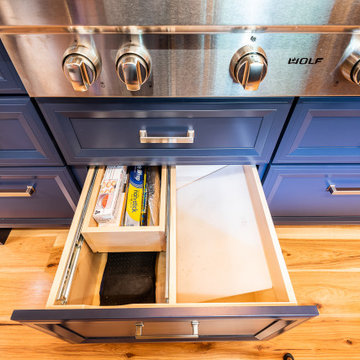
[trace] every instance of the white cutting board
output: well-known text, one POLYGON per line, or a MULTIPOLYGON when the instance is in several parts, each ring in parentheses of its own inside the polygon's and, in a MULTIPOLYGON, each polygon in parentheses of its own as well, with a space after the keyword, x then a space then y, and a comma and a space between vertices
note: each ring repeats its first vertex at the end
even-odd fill
POLYGON ((177 302, 202 302, 271 288, 272 284, 256 221, 254 212, 242 166, 176 166, 177 198, 177 302))

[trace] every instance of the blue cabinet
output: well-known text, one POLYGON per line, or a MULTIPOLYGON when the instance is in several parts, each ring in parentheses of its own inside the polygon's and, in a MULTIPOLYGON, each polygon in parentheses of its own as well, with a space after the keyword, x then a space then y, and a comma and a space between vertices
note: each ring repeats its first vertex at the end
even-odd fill
POLYGON ((0 227, 8 227, 41 226, 68 225, 71 223, 79 196, 79 191, 66 167, 19 167, 21 168, 0 167, 0 227))
POLYGON ((360 163, 360 98, 301 98, 297 104, 280 144, 273 163, 360 163))
POLYGON ((80 186, 81 187, 83 186, 87 175, 88 169, 88 167, 86 166, 73 166, 72 165, 71 170, 77 182, 80 186))
POLYGON ((276 223, 308 223, 341 222, 348 223, 360 221, 360 165, 271 165, 263 186, 272 215, 276 223), (330 192, 330 185, 333 185, 338 191, 335 193, 330 192), (348 195, 350 190, 353 195, 348 195))
POLYGON ((271 213, 276 223, 360 223, 360 102, 359 98, 339 97, 333 98, 300 98, 288 123, 272 163, 264 179, 264 189, 271 213), (330 184, 340 190, 334 192, 330 191, 330 184))
POLYGON ((185 99, 140 99, 38 99, 39 104, 63 154, 70 165, 104 164, 129 163, 139 162, 144 163, 251 163, 261 164, 269 161, 293 99, 217 99, 211 100, 199 99, 195 100, 185 99), (146 130, 148 137, 187 137, 188 130, 194 131, 194 143, 140 143, 139 130, 146 130))
POLYGON ((29 97, 9 97, 0 97, 0 166, 14 166, 63 165, 62 161, 45 127, 31 102, 29 97))
POLYGON ((258 165, 258 172, 260 179, 264 179, 263 178, 267 169, 269 165, 267 164, 261 164, 263 165, 258 165))
POLYGON ((26 92, 16 71, 4 47, 0 40, 0 94, 25 94, 26 92))

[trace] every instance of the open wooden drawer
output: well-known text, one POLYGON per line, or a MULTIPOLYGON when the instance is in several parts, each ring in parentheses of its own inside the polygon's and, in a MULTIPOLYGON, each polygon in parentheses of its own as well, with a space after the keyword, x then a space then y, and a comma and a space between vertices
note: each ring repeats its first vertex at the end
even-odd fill
POLYGON ((12 319, 68 341, 77 343, 92 342, 193 341, 240 340, 264 340, 275 336, 318 314, 316 306, 297 306, 296 300, 256 169, 252 166, 230 166, 207 168, 196 166, 162 168, 161 203, 160 209, 163 213, 155 238, 152 229, 138 228, 134 237, 136 248, 127 248, 129 241, 127 230, 121 229, 116 236, 103 233, 99 240, 103 247, 101 252, 92 252, 97 246, 93 238, 88 244, 85 237, 93 193, 97 191, 99 168, 90 168, 49 296, 45 310, 15 310, 12 319), (100 306, 99 293, 108 253, 103 251, 158 251, 156 266, 156 294, 154 303, 109 306, 100 306), (226 179, 236 183, 231 189, 222 186, 220 179, 226 179), (238 221, 227 221, 234 218, 234 214, 238 215, 238 221), (147 239, 157 246, 147 246, 147 239), (106 248, 106 241, 111 242, 111 247, 106 248), (230 230, 222 231, 225 225, 230 230), (219 222, 215 216, 224 219, 219 222), (122 247, 122 238, 126 246, 122 247))
POLYGON ((86 211, 81 232, 87 243, 93 252, 111 252, 152 251, 161 251, 165 250, 165 233, 166 211, 167 173, 167 169, 164 165, 161 170, 160 178, 161 190, 160 188, 159 222, 156 226, 148 226, 144 227, 136 226, 119 226, 115 225, 102 227, 99 227, 92 216, 103 176, 105 171, 105 167, 98 168, 94 179, 94 190, 91 192, 88 205, 88 211, 86 211))

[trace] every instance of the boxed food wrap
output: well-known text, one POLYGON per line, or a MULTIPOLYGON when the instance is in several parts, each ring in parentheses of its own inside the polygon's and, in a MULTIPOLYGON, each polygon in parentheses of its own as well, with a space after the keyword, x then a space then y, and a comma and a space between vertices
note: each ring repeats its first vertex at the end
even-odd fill
POLYGON ((127 169, 126 166, 108 166, 103 177, 93 216, 93 217, 97 222, 98 224, 107 223, 113 221, 115 218, 119 209, 118 205, 119 195, 126 181, 127 174, 126 173, 127 169))

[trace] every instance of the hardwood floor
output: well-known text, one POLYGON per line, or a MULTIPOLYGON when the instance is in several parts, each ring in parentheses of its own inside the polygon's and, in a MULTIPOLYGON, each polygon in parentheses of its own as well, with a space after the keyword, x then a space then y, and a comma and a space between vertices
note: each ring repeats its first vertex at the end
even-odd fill
POLYGON ((291 352, 296 360, 307 359, 341 360, 346 359, 360 359, 360 226, 283 227, 276 228, 299 304, 317 304, 321 315, 317 318, 310 321, 270 341, 264 342, 234 342, 171 344, 106 344, 72 345, 37 331, 10 321, 12 310, 16 308, 44 308, 50 287, 61 253, 67 230, 13 230, 4 246, 0 246, 0 359, 139 359, 235 359, 244 360, 257 359, 280 360, 285 352, 291 352))

